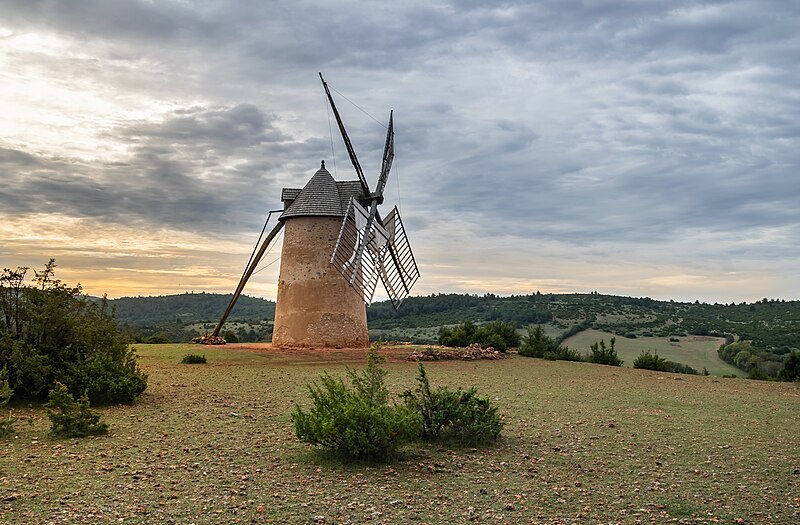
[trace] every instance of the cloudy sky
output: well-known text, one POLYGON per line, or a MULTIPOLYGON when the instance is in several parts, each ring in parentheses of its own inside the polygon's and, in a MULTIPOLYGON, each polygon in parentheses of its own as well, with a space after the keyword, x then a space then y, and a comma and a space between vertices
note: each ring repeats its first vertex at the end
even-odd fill
MULTIPOLYGON (((0 2, 0 265, 39 267, 56 257, 58 277, 95 295, 152 295, 187 291, 232 292, 269 210, 279 209, 281 187, 301 187, 325 158, 338 180, 355 178, 338 135, 331 139, 326 101, 316 72, 325 74, 369 179, 376 180, 389 109, 395 110, 396 158, 386 196, 389 203, 399 203, 422 274, 414 293, 459 292, 481 293, 586 292, 721 302, 800 297, 800 3, 795 0, 669 1, 621 0, 332 2, 81 0, 0 2)), ((256 274, 245 293, 275 298, 278 263, 256 274)), ((265 258, 265 265, 279 257, 277 248, 265 258)))

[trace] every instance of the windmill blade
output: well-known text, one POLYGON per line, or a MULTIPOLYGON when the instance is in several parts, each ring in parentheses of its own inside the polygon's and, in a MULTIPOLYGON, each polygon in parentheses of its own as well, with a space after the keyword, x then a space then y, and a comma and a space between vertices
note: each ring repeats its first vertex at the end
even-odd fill
POLYGON ((237 287, 223 315, 219 321, 212 335, 218 336, 224 324, 240 296, 245 285, 255 270, 258 264, 269 246, 283 227, 284 223, 279 221, 264 240, 259 250, 251 259, 250 263, 243 274, 237 287))
POLYGON ((375 256, 380 277, 394 308, 398 309, 403 300, 410 294, 411 286, 419 279, 420 274, 397 207, 394 207, 381 223, 387 235, 387 242, 375 256))
POLYGON ((379 278, 378 256, 385 248, 389 240, 389 235, 378 220, 352 197, 346 215, 343 221, 331 259, 331 263, 357 292, 368 305, 371 301, 379 278))
POLYGON ((366 179, 351 142, 345 128, 328 86, 320 71, 319 75, 336 120, 344 143, 351 161, 361 183, 364 195, 370 195, 370 190, 367 179, 366 179))
POLYGON ((383 193, 393 161, 394 155, 394 141, 393 118, 393 111, 390 111, 389 121, 383 156, 381 172, 378 181, 375 194, 382 202, 383 193))

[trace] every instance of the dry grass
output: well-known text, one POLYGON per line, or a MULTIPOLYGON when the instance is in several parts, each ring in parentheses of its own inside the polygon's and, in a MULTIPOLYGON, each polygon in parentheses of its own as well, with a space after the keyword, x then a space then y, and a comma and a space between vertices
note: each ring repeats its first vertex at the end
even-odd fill
MULTIPOLYGON (((389 465, 339 465, 296 441, 288 414, 295 403, 309 403, 305 384, 325 370, 338 375, 346 365, 362 367, 364 353, 341 351, 327 355, 227 348, 203 348, 208 365, 179 365, 182 355, 199 349, 185 345, 139 346, 142 365, 150 375, 150 386, 137 405, 101 408, 112 432, 102 437, 61 441, 47 437, 48 421, 42 409, 16 409, 16 416, 34 416, 33 426, 18 422, 19 435, 0 444, 0 522, 12 524, 53 523, 467 523, 732 523, 787 524, 800 522, 800 392, 797 385, 666 374, 578 363, 554 362, 516 357, 500 361, 427 363, 431 383, 476 387, 500 406, 506 425, 502 442, 495 448, 459 450, 420 445, 406 449, 405 456, 389 465)), ((390 390, 397 392, 413 385, 416 364, 397 360, 388 363, 390 390)))

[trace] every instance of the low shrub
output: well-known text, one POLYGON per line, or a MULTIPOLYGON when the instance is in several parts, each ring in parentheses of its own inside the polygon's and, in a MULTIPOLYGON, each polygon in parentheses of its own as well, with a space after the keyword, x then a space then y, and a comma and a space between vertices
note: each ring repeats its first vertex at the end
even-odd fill
MULTIPOLYGON (((673 373, 677 373, 695 375, 699 374, 697 370, 688 365, 671 361, 666 361, 667 371, 673 373)), ((708 375, 706 369, 706 375, 708 375)))
POLYGON ((414 390, 407 390, 402 396, 408 409, 420 415, 421 423, 421 436, 423 440, 452 442, 474 446, 491 444, 499 438, 503 426, 496 409, 487 398, 478 397, 475 386, 465 391, 460 389, 453 391, 445 387, 440 387, 435 390, 431 389, 424 366, 420 362, 417 380, 418 384, 414 390))
POLYGON ((172 342, 168 337, 162 334, 154 334, 144 339, 143 344, 167 344, 172 342))
MULTIPOLYGON (((3 368, 0 372, 0 409, 5 408, 13 395, 13 389, 10 388, 8 381, 8 372, 6 368, 3 368)), ((6 438, 14 434, 13 423, 10 412, 7 418, 0 418, 0 438, 6 438)))
POLYGON ((781 381, 800 381, 800 350, 793 350, 786 359, 781 369, 778 373, 778 379, 781 381))
POLYGON ((633 367, 639 369, 644 369, 667 372, 669 371, 667 361, 656 353, 651 354, 649 350, 647 351, 642 351, 640 355, 633 361, 633 367))
POLYGON ((545 354, 557 352, 559 345, 556 340, 546 335, 542 326, 538 325, 535 327, 528 327, 526 335, 522 337, 521 344, 519 348, 519 354, 525 356, 543 358, 545 354))
POLYGON ((444 326, 440 329, 438 341, 440 345, 451 347, 465 347, 476 342, 485 348, 492 347, 496 350, 504 352, 509 348, 520 346, 520 337, 515 324, 502 321, 495 321, 476 326, 472 321, 468 321, 461 325, 450 328, 444 326))
POLYGON ((553 351, 549 351, 544 354, 544 359, 553 360, 573 361, 578 362, 585 361, 584 356, 577 351, 564 346, 559 346, 553 351))
POLYGON ((610 346, 606 347, 604 340, 593 343, 590 347, 591 353, 588 358, 590 362, 597 364, 601 364, 613 366, 620 366, 624 363, 618 356, 615 348, 616 338, 611 336, 610 342, 610 346))
POLYGON ((207 363, 207 358, 203 355, 189 353, 189 354, 184 355, 181 362, 185 364, 203 364, 207 363))
POLYGON ((360 372, 351 369, 347 371, 352 387, 326 373, 308 386, 313 406, 308 412, 297 405, 291 415, 297 437, 303 442, 324 447, 337 453, 345 459, 361 459, 384 460, 392 457, 400 446, 419 435, 420 415, 402 405, 389 404, 389 393, 385 386, 386 370, 380 366, 383 360, 377 353, 378 345, 373 345, 369 351, 366 369, 360 372))
POLYGON ((100 421, 102 415, 90 409, 89 400, 85 393, 77 402, 64 384, 57 382, 49 393, 49 400, 46 406, 48 410, 48 416, 51 422, 51 432, 54 436, 70 438, 82 437, 106 433, 108 429, 107 425, 100 421))

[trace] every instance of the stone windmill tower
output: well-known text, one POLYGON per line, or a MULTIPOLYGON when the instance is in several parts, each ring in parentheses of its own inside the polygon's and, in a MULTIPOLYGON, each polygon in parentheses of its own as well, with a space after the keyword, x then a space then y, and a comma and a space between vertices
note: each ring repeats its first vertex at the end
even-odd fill
POLYGON ((383 203, 383 193, 394 156, 393 118, 390 114, 381 170, 375 192, 371 191, 327 85, 320 76, 358 180, 336 181, 326 169, 324 162, 302 189, 284 188, 281 197, 284 207, 276 225, 252 257, 226 310, 212 335, 217 336, 246 283, 269 246, 283 228, 284 233, 273 336, 273 346, 333 347, 367 347, 369 343, 365 304, 371 302, 378 280, 382 281, 393 306, 397 309, 420 275, 396 206, 383 218, 378 211, 378 206, 383 203))

